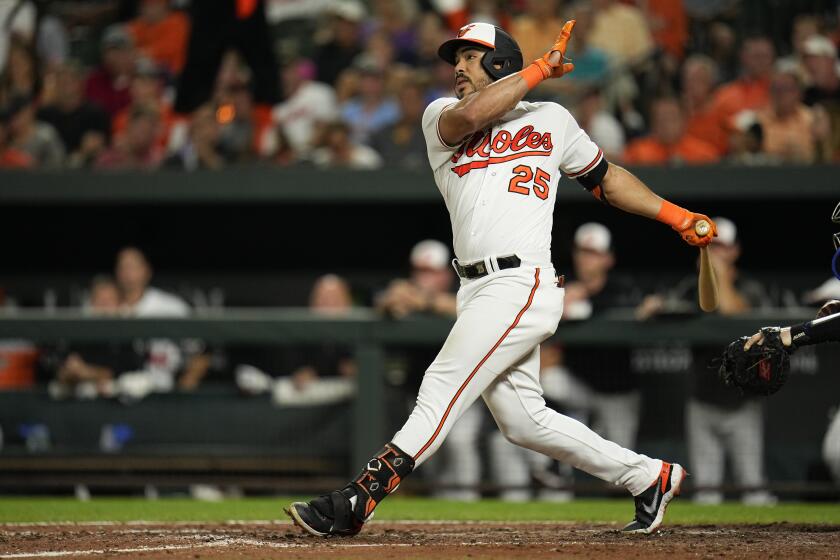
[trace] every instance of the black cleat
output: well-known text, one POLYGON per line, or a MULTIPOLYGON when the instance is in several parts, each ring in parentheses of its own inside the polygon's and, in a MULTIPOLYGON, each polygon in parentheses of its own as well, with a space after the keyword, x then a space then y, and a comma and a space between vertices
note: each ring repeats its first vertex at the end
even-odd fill
POLYGON ((663 462, 662 468, 659 476, 653 484, 641 494, 635 497, 635 518, 622 529, 623 532, 649 534, 655 532, 662 523, 669 502, 674 498, 679 495, 682 483, 687 474, 682 465, 663 462))
POLYGON ((330 494, 316 498, 308 502, 294 502, 288 508, 284 508, 285 513, 292 519, 293 523, 311 535, 322 537, 335 536, 349 537, 358 534, 366 521, 373 517, 372 513, 367 519, 362 520, 353 512, 357 497, 354 490, 350 486, 341 491, 335 491, 330 494))

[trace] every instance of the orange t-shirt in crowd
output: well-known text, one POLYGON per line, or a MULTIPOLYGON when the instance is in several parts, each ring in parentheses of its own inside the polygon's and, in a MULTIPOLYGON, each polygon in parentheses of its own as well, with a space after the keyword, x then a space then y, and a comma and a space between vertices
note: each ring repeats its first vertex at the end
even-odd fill
POLYGON ((688 21, 683 2, 671 0, 647 0, 647 12, 660 21, 651 23, 651 31, 655 42, 665 51, 679 59, 683 58, 685 46, 688 40, 688 21))
POLYGON ((159 65, 165 68, 174 75, 178 75, 181 71, 185 62, 187 45, 191 23, 185 14, 175 11, 159 22, 151 23, 146 22, 141 19, 135 19, 127 25, 128 30, 132 35, 139 51, 159 65))
POLYGON ((34 160, 30 155, 14 148, 8 148, 4 150, 0 150, 0 168, 9 169, 17 169, 31 167, 34 165, 34 160))
POLYGON ((713 163, 719 160, 720 156, 716 148, 707 142, 686 134, 675 145, 667 146, 651 136, 645 137, 632 141, 627 147, 623 155, 624 163, 628 164, 649 165, 661 165, 679 161, 689 164, 702 164, 713 163))
POLYGON ((763 144, 762 148, 765 153, 776 156, 788 162, 808 163, 814 161, 816 154, 816 144, 813 132, 814 114, 810 108, 801 104, 795 113, 781 120, 770 107, 766 108, 756 113, 763 130, 763 144))
POLYGON ((742 111, 758 109, 768 104, 770 99, 769 91, 770 87, 770 82, 769 78, 757 80, 740 79, 720 86, 714 96, 713 108, 720 116, 725 126, 732 127, 732 118, 742 111))
MULTIPOLYGON (((157 146, 166 149, 172 128, 175 122, 175 115, 170 105, 166 103, 162 103, 158 106, 160 119, 160 130, 157 141, 157 146)), ((129 106, 121 110, 113 117, 111 125, 112 135, 116 137, 120 136, 126 129, 133 106, 129 106)))
POLYGON ((714 146, 720 155, 725 154, 728 149, 729 136, 725 121, 720 113, 709 103, 706 107, 701 110, 696 111, 686 118, 686 133, 693 137, 704 141, 714 146))

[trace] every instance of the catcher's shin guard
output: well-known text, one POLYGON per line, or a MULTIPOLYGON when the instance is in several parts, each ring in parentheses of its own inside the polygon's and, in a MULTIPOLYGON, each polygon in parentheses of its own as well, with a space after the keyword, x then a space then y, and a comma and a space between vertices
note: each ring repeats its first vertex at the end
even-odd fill
POLYGON ((328 495, 318 497, 309 502, 295 502, 285 510, 294 523, 309 533, 316 536, 352 536, 358 533, 366 522, 372 518, 374 509, 378 503, 397 488, 402 479, 414 469, 414 460, 394 445, 388 444, 377 453, 353 481, 340 491, 335 491, 328 495))

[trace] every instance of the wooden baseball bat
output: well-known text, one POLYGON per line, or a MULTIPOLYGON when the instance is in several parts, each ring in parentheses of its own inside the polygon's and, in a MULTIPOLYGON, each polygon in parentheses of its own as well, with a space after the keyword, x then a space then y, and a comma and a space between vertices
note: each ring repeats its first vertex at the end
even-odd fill
MULTIPOLYGON (((711 312, 717 309, 719 304, 718 287, 716 274, 710 258, 707 245, 700 248, 700 265, 698 281, 699 301, 699 305, 704 312, 711 312)), ((700 236, 704 236, 710 233, 710 224, 704 220, 699 220, 695 226, 695 232, 700 236)))

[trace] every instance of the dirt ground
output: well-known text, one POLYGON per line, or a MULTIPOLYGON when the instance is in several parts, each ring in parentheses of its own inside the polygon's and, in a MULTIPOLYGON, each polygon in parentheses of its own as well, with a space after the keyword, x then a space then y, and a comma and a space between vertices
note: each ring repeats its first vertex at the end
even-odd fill
POLYGON ((351 539, 320 539, 302 534, 286 520, 273 523, 169 524, 127 523, 123 524, 16 524, 0 525, 0 558, 141 559, 161 558, 172 559, 322 559, 337 560, 360 559, 428 559, 441 560, 483 558, 498 559, 541 558, 671 560, 685 558, 806 559, 840 558, 840 526, 779 524, 758 526, 669 526, 652 536, 627 536, 617 532, 618 526, 602 525, 542 523, 464 523, 460 522, 414 523, 371 522, 360 535, 351 539))

